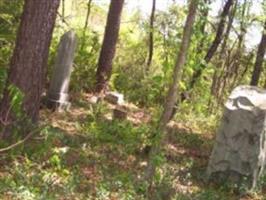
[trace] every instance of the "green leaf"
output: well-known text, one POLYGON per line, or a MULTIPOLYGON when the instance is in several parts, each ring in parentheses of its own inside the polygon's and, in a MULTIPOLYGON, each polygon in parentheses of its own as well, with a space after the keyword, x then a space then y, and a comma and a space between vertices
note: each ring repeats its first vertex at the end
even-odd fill
POLYGON ((21 90, 17 87, 14 85, 12 84, 8 86, 8 90, 10 98, 11 98, 10 103, 11 109, 18 117, 22 115, 22 105, 24 97, 24 95, 21 90))

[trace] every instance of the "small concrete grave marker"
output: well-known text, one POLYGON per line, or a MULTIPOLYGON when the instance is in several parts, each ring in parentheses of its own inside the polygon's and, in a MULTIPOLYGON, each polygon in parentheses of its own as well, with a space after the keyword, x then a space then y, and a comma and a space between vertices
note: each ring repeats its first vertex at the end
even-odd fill
POLYGON ((104 100, 112 104, 116 105, 120 105, 124 104, 124 95, 116 92, 109 92, 105 95, 104 100))
POLYGON ((113 110, 113 119, 126 120, 127 118, 127 108, 124 106, 116 106, 113 110))
POLYGON ((46 103, 48 108, 55 110, 61 111, 69 109, 70 105, 68 92, 69 88, 70 79, 74 57, 74 55, 77 43, 77 39, 76 35, 74 31, 70 30, 62 36, 59 45, 56 59, 53 71, 49 89, 48 91, 46 103))
POLYGON ((101 98, 96 96, 91 96, 88 100, 90 104, 96 104, 100 102, 101 100, 101 98))

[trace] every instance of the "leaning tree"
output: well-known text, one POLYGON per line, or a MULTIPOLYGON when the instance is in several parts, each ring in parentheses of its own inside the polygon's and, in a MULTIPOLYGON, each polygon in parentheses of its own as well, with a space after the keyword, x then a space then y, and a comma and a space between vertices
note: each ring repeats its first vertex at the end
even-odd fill
POLYGON ((166 132, 167 124, 170 120, 172 115, 175 103, 177 101, 178 89, 179 91, 178 83, 180 80, 182 74, 182 70, 185 64, 188 51, 192 34, 193 27, 197 11, 199 0, 193 0, 195 1, 190 1, 189 10, 184 28, 181 45, 179 50, 174 68, 171 85, 170 86, 166 98, 163 111, 160 119, 158 124, 157 131, 155 138, 159 138, 157 140, 155 139, 154 143, 150 151, 149 158, 149 162, 146 171, 146 180, 149 184, 150 188, 152 186, 153 178, 155 174, 156 166, 154 162, 154 158, 160 151, 160 149, 163 144, 165 138, 166 132))
POLYGON ((225 34, 226 20, 230 12, 230 10, 235 1, 236 0, 227 0, 225 4, 222 12, 220 17, 220 21, 218 25, 215 37, 204 58, 204 65, 202 62, 198 69, 196 69, 189 84, 189 89, 192 89, 197 81, 200 77, 203 71, 206 67, 206 63, 207 65, 211 60, 213 57, 219 46, 222 41, 224 34, 225 34))

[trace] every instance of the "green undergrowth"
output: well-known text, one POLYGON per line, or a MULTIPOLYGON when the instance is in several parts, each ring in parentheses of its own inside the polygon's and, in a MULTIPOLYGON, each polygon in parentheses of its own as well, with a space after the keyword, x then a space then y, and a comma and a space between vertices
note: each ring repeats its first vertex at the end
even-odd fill
MULTIPOLYGON (((142 180, 146 168, 148 155, 147 147, 151 142, 151 133, 154 129, 154 123, 135 125, 131 121, 108 120, 103 116, 110 111, 103 103, 93 107, 80 103, 79 106, 84 106, 91 111, 83 115, 83 120, 75 121, 75 131, 71 133, 64 127, 52 126, 52 121, 46 121, 47 125, 39 134, 35 135, 23 145, 8 152, 1 154, 0 163, 0 199, 36 200, 40 199, 51 200, 75 200, 92 199, 101 200, 116 199, 127 200, 146 200, 147 184, 142 180)), ((213 140, 209 133, 198 132, 185 127, 180 129, 174 129, 171 133, 162 153, 155 177, 155 182, 153 194, 155 200, 165 200, 169 199, 178 200, 224 200, 238 200, 242 194, 234 187, 230 187, 226 184, 222 185, 209 184, 205 182, 205 171, 213 144, 213 140)), ((59 114, 57 121, 73 121, 72 112, 59 114)), ((263 199, 263 197, 254 194, 251 199, 263 199)))

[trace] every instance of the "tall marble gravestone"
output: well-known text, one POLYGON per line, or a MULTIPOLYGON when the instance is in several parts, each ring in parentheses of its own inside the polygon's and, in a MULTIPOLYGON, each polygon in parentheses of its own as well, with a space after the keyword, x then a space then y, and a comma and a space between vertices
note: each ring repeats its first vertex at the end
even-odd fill
POLYGON ((263 175, 266 162, 266 91, 253 86, 240 86, 234 89, 225 105, 225 108, 222 120, 216 136, 215 144, 210 158, 207 170, 207 174, 209 178, 218 178, 214 176, 217 175, 224 180, 224 178, 239 182, 244 177, 248 178, 253 188, 255 187, 259 178, 263 175))
POLYGON ((70 105, 68 92, 69 88, 70 79, 74 57, 75 51, 77 44, 77 39, 76 35, 74 31, 70 30, 62 36, 59 45, 56 59, 49 88, 47 95, 47 107, 51 109, 61 111, 69 109, 70 105))

